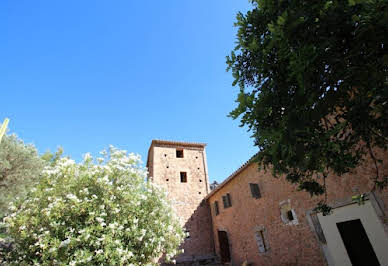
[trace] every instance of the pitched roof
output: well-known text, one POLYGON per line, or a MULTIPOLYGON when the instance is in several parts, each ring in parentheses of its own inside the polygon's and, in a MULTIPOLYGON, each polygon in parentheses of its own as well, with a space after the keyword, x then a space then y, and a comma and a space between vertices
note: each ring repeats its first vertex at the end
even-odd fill
POLYGON ((243 164, 227 178, 220 184, 208 194, 205 198, 206 200, 208 199, 223 187, 233 179, 240 173, 250 165, 255 162, 255 159, 258 154, 257 152, 256 154, 255 154, 243 164))

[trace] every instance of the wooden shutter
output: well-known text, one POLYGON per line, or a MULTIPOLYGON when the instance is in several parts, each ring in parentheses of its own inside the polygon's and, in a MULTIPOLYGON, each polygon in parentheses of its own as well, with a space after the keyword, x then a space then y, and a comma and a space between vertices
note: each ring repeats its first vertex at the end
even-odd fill
POLYGON ((250 183, 250 186, 252 197, 257 198, 261 198, 261 194, 260 192, 259 185, 257 184, 250 183))
POLYGON ((231 197, 229 193, 226 194, 228 203, 228 207, 231 207, 232 206, 231 197))
POLYGON ((222 197, 224 208, 227 208, 228 207, 227 198, 226 196, 222 196, 222 197))

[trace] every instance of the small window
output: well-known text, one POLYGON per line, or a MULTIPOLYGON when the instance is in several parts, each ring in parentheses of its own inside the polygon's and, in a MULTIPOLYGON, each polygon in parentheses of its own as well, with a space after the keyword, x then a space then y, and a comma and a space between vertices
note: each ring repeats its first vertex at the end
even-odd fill
POLYGON ((260 230, 255 232, 255 236, 259 251, 259 253, 264 253, 268 251, 269 249, 269 247, 265 237, 265 232, 264 230, 260 230))
POLYGON ((297 216, 294 209, 292 209, 290 200, 286 200, 288 201, 284 201, 280 202, 280 215, 282 222, 288 225, 294 225, 298 224, 298 221, 297 216))
POLYGON ((227 195, 222 196, 224 208, 227 208, 232 206, 231 199, 231 197, 229 193, 225 194, 227 195))
POLYGON ((291 210, 287 211, 287 217, 289 221, 293 221, 294 219, 293 214, 291 210))
POLYGON ((186 239, 189 239, 190 237, 190 231, 189 230, 185 230, 186 239))
POLYGON ((220 214, 219 213, 218 201, 215 201, 214 204, 214 211, 216 216, 220 214))
POLYGON ((177 149, 176 152, 176 157, 179 158, 183 158, 184 156, 183 149, 177 149))
POLYGON ((261 194, 260 192, 259 185, 257 184, 250 183, 249 186, 250 184, 251 193, 253 198, 261 198, 261 194))
POLYGON ((186 183, 187 181, 187 173, 185 172, 180 172, 180 179, 182 183, 186 183))

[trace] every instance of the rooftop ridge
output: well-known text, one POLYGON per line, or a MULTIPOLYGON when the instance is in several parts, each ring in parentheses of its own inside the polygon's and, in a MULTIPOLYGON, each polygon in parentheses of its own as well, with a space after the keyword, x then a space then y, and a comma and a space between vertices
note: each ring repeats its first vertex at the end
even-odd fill
POLYGON ((194 142, 174 141, 166 140, 155 139, 153 140, 152 141, 151 146, 156 144, 167 145, 174 145, 189 146, 204 147, 208 144, 204 143, 194 142))
POLYGON ((147 160, 146 167, 150 166, 149 165, 150 155, 150 151, 153 146, 158 145, 162 145, 179 146, 188 147, 201 148, 205 149, 206 143, 190 142, 177 141, 163 140, 157 139, 153 139, 150 146, 149 147, 147 156, 147 160))
POLYGON ((206 196, 205 199, 206 200, 209 198, 224 186, 240 173, 243 170, 247 167, 252 163, 253 163, 259 152, 257 152, 252 156, 245 162, 236 170, 230 175, 221 183, 206 196))

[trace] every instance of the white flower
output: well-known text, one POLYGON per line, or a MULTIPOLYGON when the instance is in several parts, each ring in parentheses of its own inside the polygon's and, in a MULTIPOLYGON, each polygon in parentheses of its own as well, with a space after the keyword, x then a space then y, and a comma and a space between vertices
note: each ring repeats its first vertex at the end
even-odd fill
POLYGON ((88 161, 92 159, 92 157, 90 153, 85 153, 83 156, 83 158, 84 162, 88 161))
POLYGON ((96 255, 103 253, 103 250, 100 249, 95 251, 96 255))
POLYGON ((59 246, 59 248, 65 247, 66 246, 70 244, 70 240, 68 237, 67 239, 61 242, 59 246))
POLYGON ((70 193, 66 195, 66 199, 67 197, 68 199, 77 201, 78 200, 77 196, 73 195, 75 194, 70 193))

